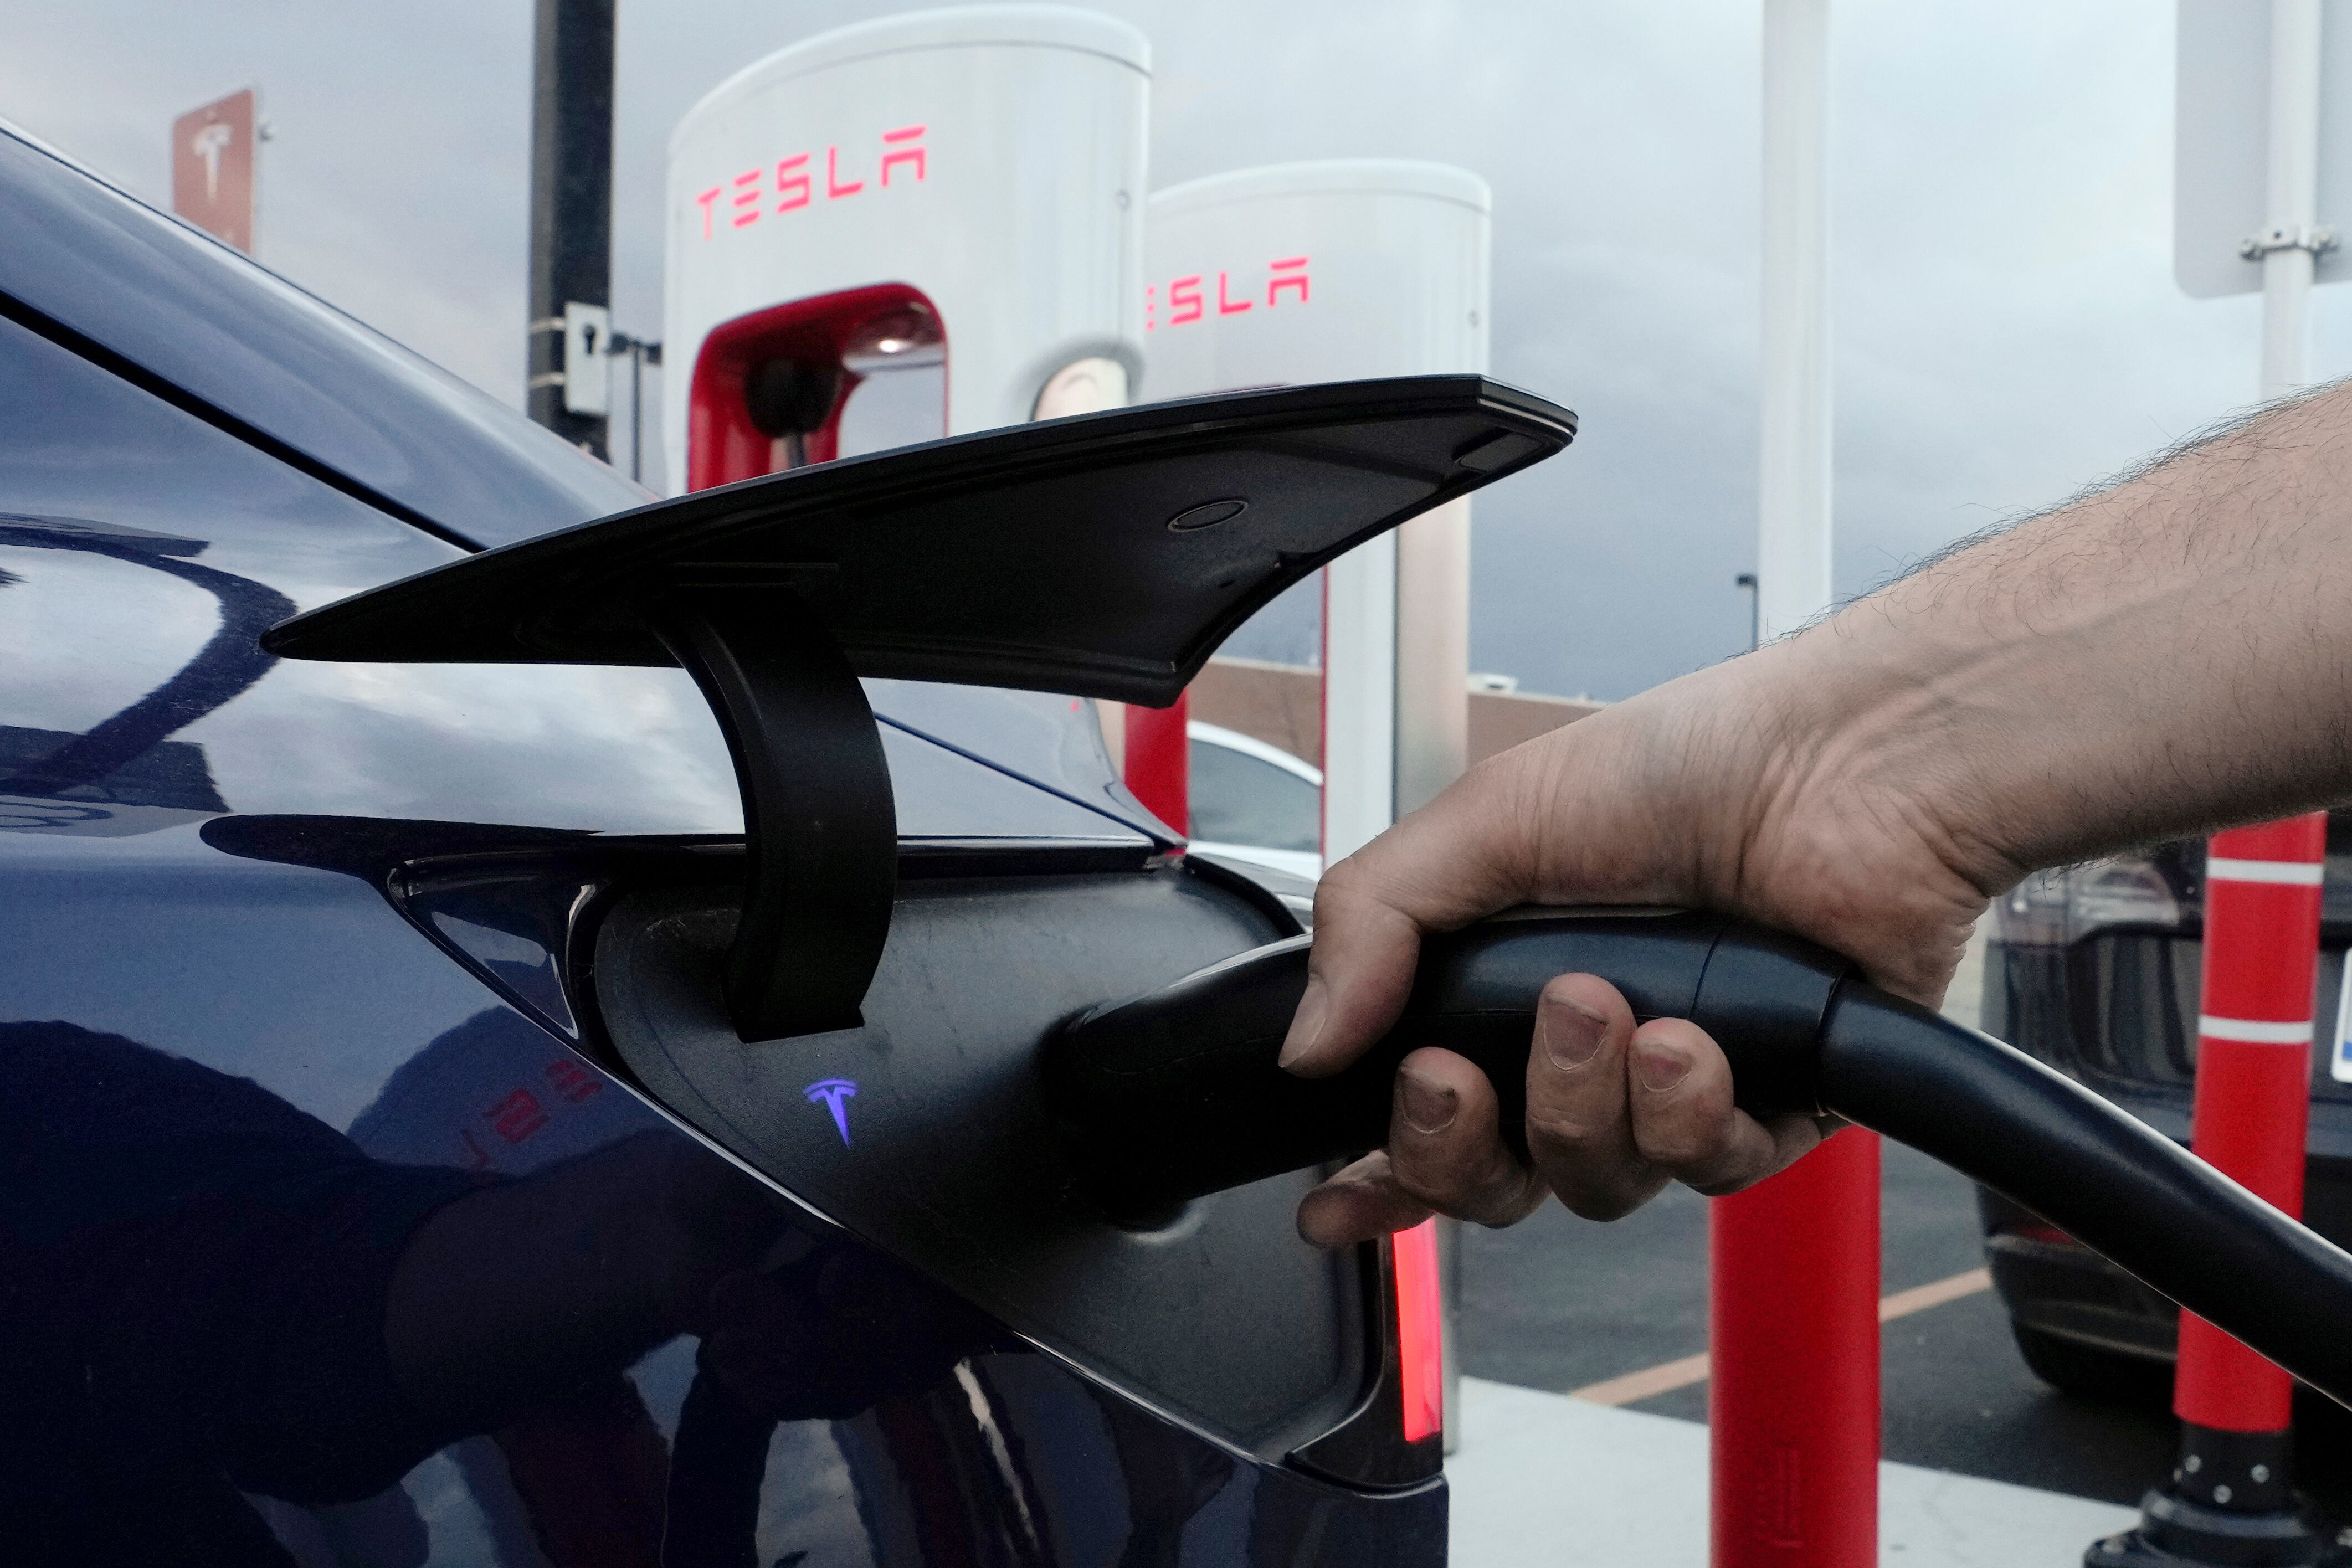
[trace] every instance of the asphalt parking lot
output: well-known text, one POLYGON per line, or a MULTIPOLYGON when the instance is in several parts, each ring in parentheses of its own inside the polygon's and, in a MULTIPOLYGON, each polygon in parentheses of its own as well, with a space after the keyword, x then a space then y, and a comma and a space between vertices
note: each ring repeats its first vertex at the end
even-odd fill
MULTIPOLYGON (((1677 1186, 1630 1218, 1606 1226, 1579 1219, 1556 1206, 1508 1231, 1466 1228, 1463 1239, 1462 1358, 1466 1375, 1566 1394, 1688 1358, 1706 1350, 1706 1200, 1677 1186)), ((2157 1377, 2142 1408, 2095 1404, 2049 1390, 2024 1367, 1996 1296, 1979 1288, 1882 1324, 1884 1457, 1891 1460, 2129 1505, 2168 1469, 2177 1436, 2166 1406, 2168 1381, 2157 1377)), ((1952 1280, 1981 1266, 1973 1191, 1967 1180, 1891 1142, 1884 1146, 1883 1295, 1952 1280)), ((2298 1405, 2302 1478, 2306 1490, 2339 1521, 2352 1517, 2352 1417, 2321 1400, 2298 1405)), ((1623 1407, 1696 1422, 1707 1416, 1704 1381, 1625 1402, 1623 1407)))

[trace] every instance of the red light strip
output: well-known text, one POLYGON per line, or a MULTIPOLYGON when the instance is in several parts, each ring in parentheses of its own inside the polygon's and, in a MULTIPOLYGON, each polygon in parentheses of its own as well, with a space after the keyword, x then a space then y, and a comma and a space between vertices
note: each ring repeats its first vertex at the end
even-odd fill
POLYGON ((1392 1235, 1402 1402, 1402 1435, 1405 1441, 1414 1443, 1442 1431, 1444 1419, 1444 1376, 1440 1282, 1434 1219, 1392 1235))

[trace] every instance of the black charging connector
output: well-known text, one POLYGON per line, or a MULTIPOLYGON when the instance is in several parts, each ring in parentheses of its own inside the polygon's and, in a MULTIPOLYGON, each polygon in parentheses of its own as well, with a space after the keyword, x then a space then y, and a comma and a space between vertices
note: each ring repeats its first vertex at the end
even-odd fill
POLYGON ((1704 913, 1617 911, 1591 915, 1533 910, 1426 939, 1409 1005, 1390 1035, 1348 1070, 1325 1079, 1300 1079, 1277 1066, 1278 1050, 1306 986, 1307 937, 1263 946, 1151 993, 1093 1009, 1048 1044, 1043 1069, 1047 1106, 1114 1207, 1152 1207, 1378 1147, 1387 1138, 1395 1068, 1414 1049, 1441 1046, 1473 1060, 1496 1085, 1505 1138, 1524 1157, 1525 1070, 1536 996, 1559 973, 1583 970, 1609 977, 1641 1019, 1683 1017, 1743 1046, 1732 1058, 1738 1103, 1761 1113, 1816 1109, 1814 1061, 1822 1023, 1852 964, 1811 945, 1704 913))
POLYGON ((2352 1258, 2110 1103, 2012 1048, 1865 984, 1849 962, 1808 943, 1707 914, 1536 911, 1504 917, 1425 941, 1409 1004, 1392 1032, 1349 1070, 1307 1080, 1280 1070, 1278 1050, 1306 986, 1307 939, 1297 938, 1242 955, 1149 994, 1088 1011, 1049 1042, 1041 1066, 1045 1098, 1065 1139, 1108 1210, 1163 1205, 1372 1149, 1387 1140, 1394 1069, 1411 1050, 1440 1045, 1471 1058, 1496 1086, 1505 1136, 1524 1157, 1525 1082, 1537 997, 1555 975, 1585 970, 1612 981, 1640 1018, 1690 1018, 1722 1045, 1733 1069, 1736 1103, 1753 1113, 1830 1113, 1906 1143, 2023 1206, 2340 1402, 2352 1404, 2352 1258))

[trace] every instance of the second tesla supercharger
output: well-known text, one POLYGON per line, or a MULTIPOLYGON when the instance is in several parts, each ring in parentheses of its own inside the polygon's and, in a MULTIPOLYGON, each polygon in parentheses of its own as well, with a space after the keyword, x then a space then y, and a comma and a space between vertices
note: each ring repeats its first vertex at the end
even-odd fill
MULTIPOLYGON (((1206 178, 1155 193, 1150 205, 1144 302, 1147 397, 1154 402, 1223 391, 1343 379, 1486 371, 1488 343, 1491 196, 1483 179, 1448 165, 1401 161, 1328 161, 1265 167, 1206 178)), ((1323 852, 1327 863, 1351 852, 1459 776, 1467 763, 1469 511, 1466 499, 1433 510, 1339 558, 1323 573, 1323 852)), ((1424 1227, 1396 1238, 1401 1327, 1412 1352, 1415 1318, 1450 1329, 1434 1232, 1424 1227)), ((1451 1332, 1442 1333, 1443 1354, 1444 1407, 1459 1390, 1451 1332)), ((1459 1419, 1446 1422, 1450 1448, 1459 1419)))
MULTIPOLYGON (((1331 161, 1265 167, 1202 179, 1156 193, 1150 201, 1144 291, 1145 396, 1153 402, 1244 388, 1416 373, 1483 372, 1487 364, 1490 194, 1483 179, 1448 165, 1395 161, 1331 161)), ((1442 789, 1467 765, 1468 502, 1439 508, 1347 554, 1326 570, 1323 627, 1323 848, 1327 862, 1348 854, 1442 789)))
POLYGON ((835 456, 843 409, 861 379, 899 365, 945 362, 946 404, 938 434, 958 434, 1124 403, 1140 367, 1141 243, 1150 61, 1148 41, 1131 26, 1094 13, 1049 5, 993 5, 909 14, 835 30, 766 57, 716 88, 684 117, 670 138, 667 204, 664 423, 671 487, 697 489, 835 456))

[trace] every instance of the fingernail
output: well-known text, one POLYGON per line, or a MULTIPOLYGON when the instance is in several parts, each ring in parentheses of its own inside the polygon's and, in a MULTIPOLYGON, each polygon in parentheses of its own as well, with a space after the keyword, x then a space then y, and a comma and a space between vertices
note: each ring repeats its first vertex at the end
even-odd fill
POLYGON ((1404 1118, 1413 1131, 1425 1134, 1440 1134, 1451 1124, 1456 1114, 1458 1098, 1454 1090, 1409 1071, 1401 1071, 1400 1081, 1404 1118))
POLYGON ((1286 1070, 1292 1069, 1310 1052, 1322 1030, 1328 1010, 1326 989, 1319 978, 1310 978, 1278 1058, 1278 1065, 1286 1070))
POLYGON ((1658 1041, 1637 1041, 1634 1050, 1635 1070, 1644 1087, 1656 1092, 1670 1090, 1681 1082, 1690 1071, 1691 1061, 1678 1048, 1658 1041))
POLYGON ((1556 1068, 1573 1071, 1591 1061, 1599 1049, 1607 1024, 1600 1013, 1573 1000, 1561 998, 1559 1006, 1546 1009, 1538 1014, 1538 1026, 1543 1033, 1542 1044, 1548 1061, 1556 1068))

